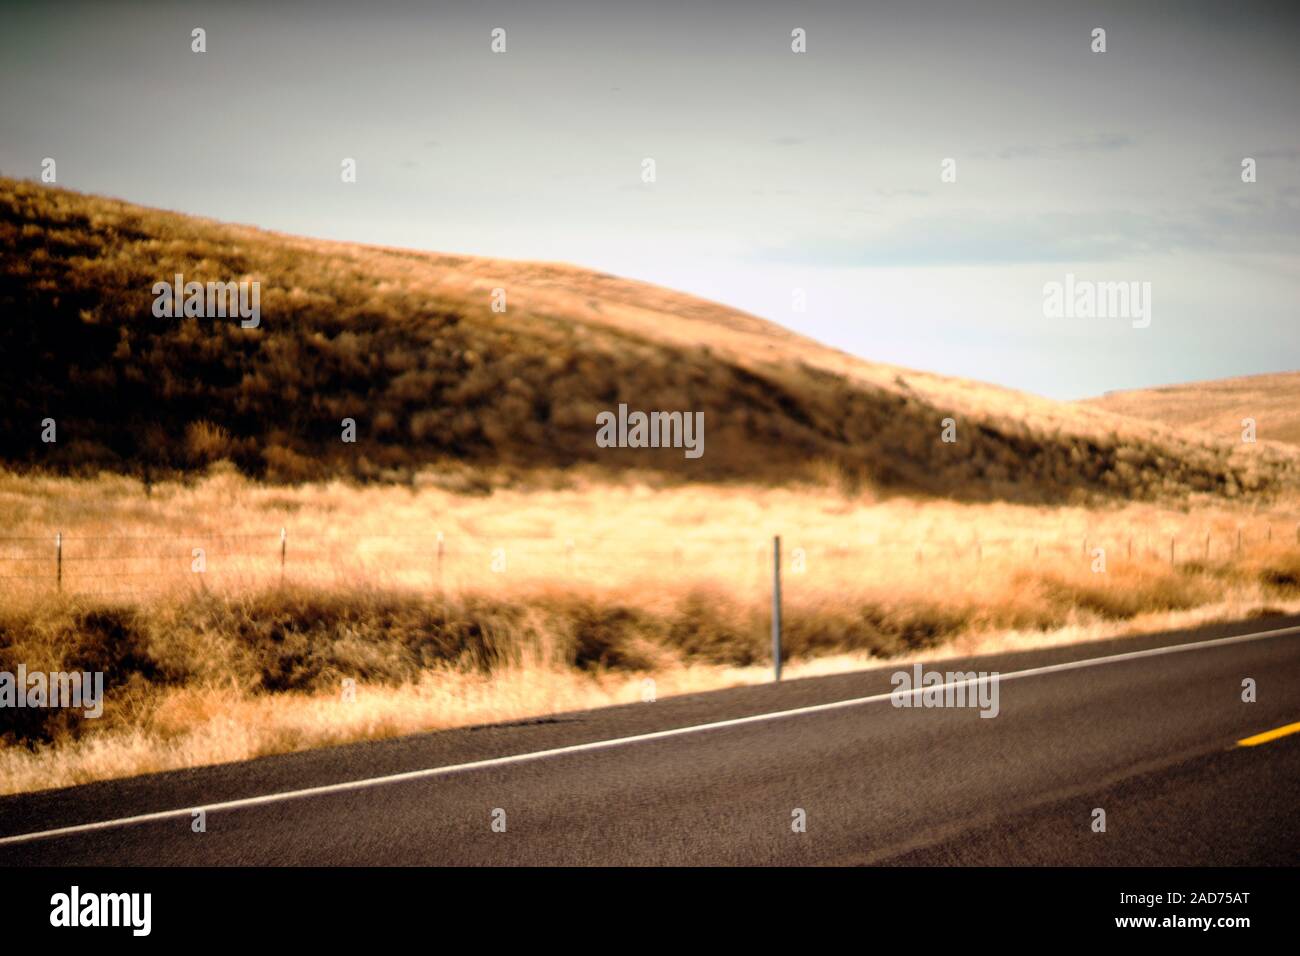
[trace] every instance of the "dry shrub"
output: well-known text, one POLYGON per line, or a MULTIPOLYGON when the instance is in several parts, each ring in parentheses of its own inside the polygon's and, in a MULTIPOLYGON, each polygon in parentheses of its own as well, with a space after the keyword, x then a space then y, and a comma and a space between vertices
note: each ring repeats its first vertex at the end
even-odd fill
POLYGON ((187 461, 193 465, 205 465, 230 457, 233 446, 228 430, 205 420, 201 420, 192 423, 186 427, 184 448, 187 461))
POLYGON ((1294 593, 1300 590, 1300 551, 1272 556, 1259 572, 1261 582, 1270 588, 1287 593, 1294 593))
POLYGON ((1118 620, 1131 618, 1143 613, 1184 610, 1211 601, 1216 590, 1210 578, 1193 566, 1184 566, 1165 572, 1132 568, 1112 568, 1107 574, 1095 574, 1085 571, 1070 575, 1051 573, 1039 575, 1021 573, 1016 577, 1022 586, 1039 588, 1053 607, 1064 613, 1072 609, 1095 614, 1104 619, 1118 620))
POLYGON ((289 483, 305 482, 322 475, 323 469, 320 462, 304 455, 291 448, 278 445, 269 445, 262 452, 262 457, 265 463, 267 477, 270 481, 289 483))
POLYGON ((137 706, 148 689, 183 683, 189 674, 183 662, 163 655, 155 656, 150 627, 136 608, 74 602, 63 605, 48 602, 31 609, 4 608, 0 621, 0 671, 16 673, 21 663, 28 672, 86 672, 103 674, 106 704, 104 716, 92 723, 81 719, 81 713, 65 708, 0 708, 0 740, 45 743, 131 722, 139 716, 137 706))

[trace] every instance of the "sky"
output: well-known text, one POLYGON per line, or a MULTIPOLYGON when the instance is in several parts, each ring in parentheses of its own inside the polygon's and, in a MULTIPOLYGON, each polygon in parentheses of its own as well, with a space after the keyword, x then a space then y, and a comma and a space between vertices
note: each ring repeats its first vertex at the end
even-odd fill
POLYGON ((721 0, 533 0, 529 2, 0 3, 0 174, 37 179, 45 156, 56 159, 59 186, 308 236, 500 257, 562 261, 685 290, 746 310, 862 357, 1072 399, 1115 389, 1300 369, 1300 4, 1229 3, 789 2, 721 0), (1074 281, 1150 283, 1150 325, 1125 317, 1047 316, 1044 285, 1074 281), (356 159, 356 183, 341 182, 342 159, 356 159), (207 53, 191 51, 193 28, 206 30, 207 53), (492 52, 492 29, 505 29, 505 53, 492 52), (1244 158, 1255 159, 1255 183, 1241 181, 1244 158), (806 53, 791 50, 794 29, 806 31, 806 53), (1106 52, 1093 52, 1093 29, 1105 29, 1106 52), (643 181, 644 159, 654 159, 654 182, 643 181))

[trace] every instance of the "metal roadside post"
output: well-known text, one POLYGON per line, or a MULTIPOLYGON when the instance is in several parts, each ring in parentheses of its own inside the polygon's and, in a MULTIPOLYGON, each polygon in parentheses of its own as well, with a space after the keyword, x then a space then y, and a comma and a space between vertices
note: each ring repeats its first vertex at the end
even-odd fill
POLYGON ((774 680, 778 682, 781 678, 782 657, 781 652, 781 560, 780 535, 773 537, 773 578, 772 601, 772 635, 774 680))

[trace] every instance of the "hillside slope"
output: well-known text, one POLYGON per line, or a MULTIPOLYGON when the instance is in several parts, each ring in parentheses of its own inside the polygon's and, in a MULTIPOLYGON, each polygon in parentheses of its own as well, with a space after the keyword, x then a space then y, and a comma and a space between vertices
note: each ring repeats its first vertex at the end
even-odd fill
POLYGON ((1257 438, 1300 446, 1300 372, 1248 376, 1175 385, 1157 388, 1110 392, 1084 402, 1091 407, 1199 432, 1222 441, 1240 441, 1243 419, 1254 418, 1257 438))
POLYGON ((286 481, 333 476, 405 481, 417 472, 475 474, 486 483, 576 466, 709 480, 795 481, 832 475, 853 484, 962 498, 1059 501, 1086 495, 1148 498, 1293 489, 1300 480, 1300 451, 1280 446, 1241 447, 1183 435, 1168 428, 989 386, 861 361, 732 309, 648 285, 566 266, 443 255, 306 239, 166 212, 15 180, 0 179, 0 349, 12 371, 0 383, 0 450, 10 467, 160 473, 200 468, 226 458, 251 475, 286 481), (706 419, 706 454, 688 461, 680 449, 602 449, 595 444, 595 415, 623 402, 634 409, 703 411, 706 419), (198 282, 256 280, 261 285, 261 325, 243 330, 236 319, 154 317, 152 286, 177 274, 198 282), (941 420, 956 419, 958 442, 941 442, 941 420), (56 420, 58 443, 41 442, 41 421, 56 420), (343 418, 356 419, 357 441, 340 441, 343 418), (491 310, 495 288, 506 290, 507 312, 491 310))

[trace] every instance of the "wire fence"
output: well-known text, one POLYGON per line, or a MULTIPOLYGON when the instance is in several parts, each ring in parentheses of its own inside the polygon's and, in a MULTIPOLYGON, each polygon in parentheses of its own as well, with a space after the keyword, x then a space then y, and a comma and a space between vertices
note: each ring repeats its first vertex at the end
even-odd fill
MULTIPOLYGON (((429 533, 348 534, 286 528, 262 533, 182 533, 151 535, 82 535, 54 532, 47 535, 0 537, 0 593, 55 593, 116 597, 143 596, 170 590, 247 590, 288 583, 346 587, 360 584, 442 591, 499 586, 525 578, 590 583, 630 580, 642 577, 721 577, 733 584, 763 585, 771 565, 771 538, 751 540, 681 538, 635 546, 623 540, 429 533)), ((816 574, 820 568, 908 568, 924 574, 928 566, 959 565, 970 575, 995 564, 1074 560, 1093 565, 1100 551, 1106 561, 1158 561, 1176 565, 1192 562, 1228 561, 1259 545, 1300 543, 1300 522, 1293 528, 1271 524, 1237 529, 1171 533, 1019 535, 898 538, 875 535, 852 541, 799 544, 798 535, 787 534, 782 564, 787 575, 816 574)))

